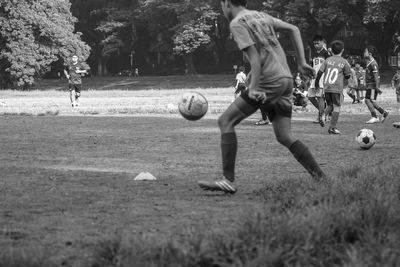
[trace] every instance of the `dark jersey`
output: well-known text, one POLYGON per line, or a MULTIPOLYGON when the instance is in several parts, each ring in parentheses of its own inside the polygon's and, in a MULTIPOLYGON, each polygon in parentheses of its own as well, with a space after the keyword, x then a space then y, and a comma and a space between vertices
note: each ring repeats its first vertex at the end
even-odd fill
POLYGON ((327 58, 319 70, 324 73, 323 81, 325 93, 343 93, 343 87, 344 77, 347 77, 351 75, 351 68, 349 64, 343 57, 337 55, 327 58))
POLYGON ((68 64, 65 68, 70 76, 69 83, 74 84, 81 84, 82 82, 81 75, 80 73, 76 73, 76 71, 81 70, 85 70, 84 65, 79 62, 75 64, 72 63, 68 64))
MULTIPOLYGON (((318 51, 314 50, 312 54, 312 60, 311 64, 316 74, 319 71, 322 65, 325 60, 326 59, 331 56, 330 52, 326 49, 324 48, 320 51, 318 51)), ((313 88, 314 88, 315 83, 315 79, 314 78, 311 82, 310 87, 313 88)), ((323 88, 323 76, 322 79, 320 81, 319 87, 322 88, 323 88)))
POLYGON ((373 59, 372 61, 367 62, 366 69, 366 85, 367 89, 373 89, 377 87, 377 85, 375 79, 375 75, 376 73, 379 78, 379 70, 377 62, 373 59))

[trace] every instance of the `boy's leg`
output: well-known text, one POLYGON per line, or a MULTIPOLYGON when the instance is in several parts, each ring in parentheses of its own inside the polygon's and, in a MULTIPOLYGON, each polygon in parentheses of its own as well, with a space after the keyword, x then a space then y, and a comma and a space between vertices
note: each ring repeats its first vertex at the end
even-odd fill
POLYGON ((278 142, 287 147, 296 159, 311 175, 311 176, 317 180, 320 180, 326 177, 324 173, 321 169, 306 145, 303 144, 300 140, 296 140, 292 135, 291 130, 291 118, 278 115, 276 115, 273 120, 272 123, 276 137, 278 142))
POLYGON ((365 104, 366 104, 370 112, 372 118, 377 118, 377 115, 373 104, 371 99, 367 98, 365 100, 365 104))
POLYGON ((236 133, 234 127, 238 124, 243 120, 255 112, 259 108, 256 108, 247 103, 242 97, 238 97, 227 109, 220 117, 218 120, 218 124, 221 134, 221 150, 222 156, 223 174, 229 181, 233 182, 235 178, 234 174, 237 149, 237 142, 236 133))
POLYGON ((79 102, 79 97, 81 96, 81 92, 82 86, 81 84, 77 84, 75 87, 75 102, 77 106, 79 102))
POLYGON ((70 99, 72 106, 74 106, 75 100, 75 89, 72 87, 71 86, 69 90, 70 92, 70 99))
POLYGON ((340 105, 334 104, 333 107, 332 117, 330 122, 330 126, 328 132, 331 133, 336 134, 340 134, 340 132, 336 127, 337 122, 338 122, 340 111, 340 105))
POLYGON ((234 127, 243 120, 258 110, 258 107, 255 107, 246 102, 242 97, 238 97, 227 109, 218 120, 218 124, 221 132, 221 150, 222 158, 223 178, 212 181, 199 181, 198 184, 203 190, 216 191, 221 191, 232 194, 236 192, 236 190, 232 183, 235 179, 235 163, 237 151, 237 139, 234 127))

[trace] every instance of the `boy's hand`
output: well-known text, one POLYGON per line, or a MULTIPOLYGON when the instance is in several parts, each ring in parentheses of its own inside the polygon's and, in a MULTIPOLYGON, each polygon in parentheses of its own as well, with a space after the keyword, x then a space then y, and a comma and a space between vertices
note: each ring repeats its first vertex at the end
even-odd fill
POLYGON ((309 65, 305 63, 301 64, 300 64, 298 68, 298 71, 302 74, 311 78, 315 78, 316 74, 314 69, 309 65))
POLYGON ((376 88, 377 91, 380 96, 383 92, 380 88, 376 88))
POLYGON ((262 101, 260 102, 265 103, 267 99, 266 93, 255 89, 249 89, 249 94, 248 92, 249 98, 250 98, 257 101, 262 101))

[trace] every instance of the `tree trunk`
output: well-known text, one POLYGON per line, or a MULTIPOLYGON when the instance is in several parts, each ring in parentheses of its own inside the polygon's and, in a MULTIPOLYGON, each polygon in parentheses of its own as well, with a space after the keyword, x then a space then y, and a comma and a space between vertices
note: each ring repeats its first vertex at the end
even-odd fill
POLYGON ((194 66, 192 54, 186 54, 184 55, 185 65, 186 67, 185 74, 197 74, 197 72, 194 66))
POLYGON ((101 55, 98 59, 97 70, 98 73, 96 74, 99 76, 107 76, 108 74, 107 65, 108 59, 102 56, 101 55))

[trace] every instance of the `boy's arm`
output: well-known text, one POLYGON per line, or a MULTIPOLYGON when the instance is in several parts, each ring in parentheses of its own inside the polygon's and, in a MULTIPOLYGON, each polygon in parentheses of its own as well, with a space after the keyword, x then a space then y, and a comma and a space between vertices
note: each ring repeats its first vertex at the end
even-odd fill
POLYGON ((314 88, 319 88, 320 80, 321 76, 322 78, 323 72, 324 71, 319 70, 316 77, 315 82, 314 88))
POLYGON ((66 69, 63 70, 64 72, 65 77, 69 80, 69 78, 70 78, 68 73, 66 69))
POLYGON ((310 75, 310 73, 313 78, 315 76, 315 72, 313 68, 309 65, 307 63, 305 57, 303 43, 301 37, 300 31, 298 27, 292 24, 283 21, 278 19, 274 19, 274 28, 284 30, 289 32, 293 46, 294 46, 297 57, 299 73, 300 72, 303 74, 310 75))
POLYGON ((249 97, 255 100, 265 102, 266 100, 266 93, 258 90, 259 86, 259 81, 261 69, 261 58, 255 46, 251 45, 243 50, 245 54, 247 59, 251 66, 251 69, 250 82, 248 87, 249 91, 249 97))

